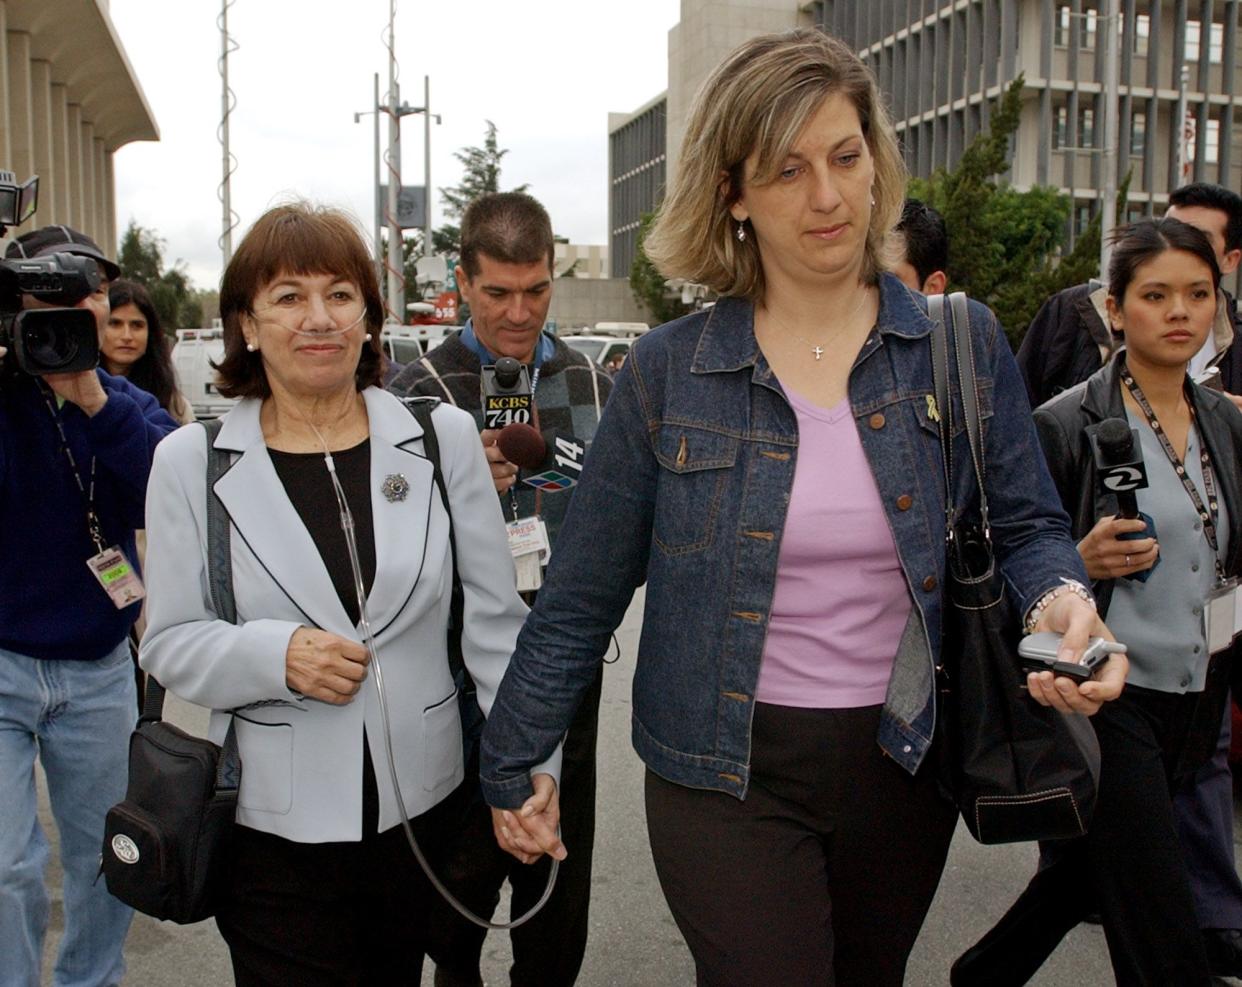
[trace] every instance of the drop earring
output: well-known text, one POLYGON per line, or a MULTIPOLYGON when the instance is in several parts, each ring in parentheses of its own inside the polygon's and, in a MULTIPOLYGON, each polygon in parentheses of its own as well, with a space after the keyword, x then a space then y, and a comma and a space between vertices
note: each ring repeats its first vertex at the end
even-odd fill
POLYGON ((744 221, 739 221, 737 226, 736 235, 738 242, 745 242, 746 238, 746 233, 744 223, 744 221))

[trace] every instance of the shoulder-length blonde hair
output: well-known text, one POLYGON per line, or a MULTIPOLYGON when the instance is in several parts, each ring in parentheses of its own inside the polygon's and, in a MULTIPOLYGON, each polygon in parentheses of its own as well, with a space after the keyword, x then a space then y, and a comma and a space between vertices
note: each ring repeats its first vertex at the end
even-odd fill
POLYGON ((889 266, 890 234, 899 219, 904 199, 907 174, 897 141, 872 73, 846 45, 818 30, 800 29, 756 37, 741 45, 719 65, 700 88, 690 113, 675 176, 644 245, 647 255, 666 278, 680 278, 702 284, 720 294, 746 297, 761 303, 766 285, 755 238, 736 240, 729 208, 741 196, 746 160, 757 153, 754 183, 772 181, 807 123, 827 97, 840 93, 854 105, 875 166, 874 198, 861 273, 870 282, 889 266))

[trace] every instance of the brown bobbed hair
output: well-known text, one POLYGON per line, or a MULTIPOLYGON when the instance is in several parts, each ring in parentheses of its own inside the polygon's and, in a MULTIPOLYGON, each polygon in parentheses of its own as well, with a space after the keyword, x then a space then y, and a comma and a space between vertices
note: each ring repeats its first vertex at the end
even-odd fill
POLYGON ((740 197, 747 158, 756 153, 755 185, 772 182, 803 129, 827 97, 840 93, 853 104, 874 163, 874 197, 862 268, 862 278, 871 283, 897 259, 891 234, 901 215, 908 173, 873 74, 845 44, 817 29, 801 29, 755 37, 734 50, 703 83, 691 109, 675 176, 643 247, 665 278, 679 278, 705 285, 719 294, 745 297, 761 304, 766 285, 755 237, 737 241, 729 208, 740 197))
POLYGON ((224 357, 215 367, 217 388, 224 397, 268 397, 271 393, 260 352, 248 352, 242 328, 242 317, 254 316, 253 303, 260 290, 282 274, 323 274, 343 278, 356 285, 365 303, 364 325, 372 338, 363 344, 355 377, 358 390, 382 383, 384 360, 380 332, 384 319, 384 309, 374 268, 357 222, 341 210, 297 202, 274 207, 259 218, 245 235, 223 274, 220 291, 220 311, 224 329, 224 357))

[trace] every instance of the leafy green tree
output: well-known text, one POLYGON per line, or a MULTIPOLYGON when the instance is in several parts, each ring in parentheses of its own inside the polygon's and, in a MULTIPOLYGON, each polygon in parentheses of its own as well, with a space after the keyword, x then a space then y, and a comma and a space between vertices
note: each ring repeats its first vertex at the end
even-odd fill
MULTIPOLYGON (((490 119, 486 124, 483 147, 469 146, 462 148, 454 154, 464 169, 461 181, 456 185, 439 189, 447 218, 460 220, 469 204, 483 195, 500 191, 500 176, 502 160, 509 150, 498 147, 497 126, 490 119)), ((460 250, 460 229, 458 225, 446 224, 433 231, 432 245, 434 252, 457 257, 460 250)), ((524 192, 530 187, 524 183, 511 191, 524 192)))
POLYGON ((174 334, 177 329, 199 327, 203 316, 202 307, 195 304, 192 286, 181 260, 165 271, 163 257, 164 241, 153 231, 140 226, 131 220, 122 237, 117 260, 123 276, 145 286, 167 334, 174 334))
POLYGON ((643 245, 654 219, 654 213, 646 213, 641 217, 635 255, 630 274, 630 286, 636 300, 647 308, 655 323, 661 324, 687 313, 691 308, 680 301, 680 297, 668 297, 665 278, 655 267, 646 255, 643 245))
POLYGON ((976 135, 953 171, 938 170, 928 180, 912 179, 908 194, 933 206, 944 216, 949 238, 948 280, 952 290, 965 290, 994 309, 1015 349, 1039 306, 1053 293, 1097 275, 1101 224, 1098 215, 1077 239, 1072 250, 1063 254, 1064 233, 1073 206, 1069 197, 1052 188, 1036 186, 1022 193, 998 178, 1010 167, 1010 141, 1019 124, 1023 76, 1012 82, 995 106, 989 130, 976 135))

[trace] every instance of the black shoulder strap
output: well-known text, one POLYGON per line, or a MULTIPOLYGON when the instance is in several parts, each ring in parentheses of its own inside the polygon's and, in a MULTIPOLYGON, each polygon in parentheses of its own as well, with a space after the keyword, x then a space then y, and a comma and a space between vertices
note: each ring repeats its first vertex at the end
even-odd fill
POLYGON ((953 468, 952 459, 953 409, 951 395, 948 343, 950 314, 954 341, 955 367, 973 468, 979 492, 981 521, 985 532, 989 530, 981 420, 968 304, 965 293, 956 292, 948 296, 949 314, 945 310, 945 295, 933 295, 928 297, 928 313, 935 326, 931 343, 933 373, 937 410, 941 417, 940 430, 945 478, 947 523, 950 530, 953 522, 953 468))
POLYGON ((450 617, 447 642, 448 658, 450 669, 454 676, 462 675, 467 687, 465 691, 473 691, 473 683, 465 667, 461 643, 464 617, 464 593, 457 566, 457 552, 451 506, 445 480, 443 476, 437 435, 432 418, 432 411, 439 402, 437 398, 415 398, 402 399, 423 430, 423 442, 424 450, 433 469, 433 478, 439 492, 449 523, 449 539, 452 564, 452 584, 450 602, 450 617))
MULTIPOLYGON (((214 445, 223 423, 222 418, 203 422, 206 443, 207 555, 208 579, 213 605, 218 618, 236 624, 236 610, 231 567, 231 528, 227 513, 213 487, 228 469, 233 455, 227 450, 217 450, 214 445)), ((237 789, 240 779, 240 762, 233 719, 231 717, 221 754, 217 763, 216 786, 218 790, 237 789)), ((159 721, 162 717, 165 689, 153 676, 148 676, 141 721, 159 721)))

